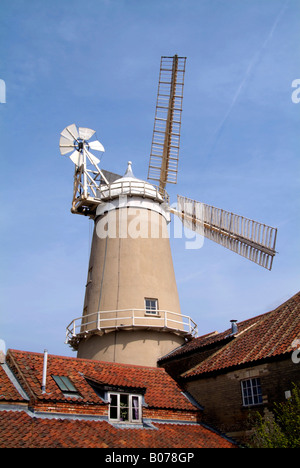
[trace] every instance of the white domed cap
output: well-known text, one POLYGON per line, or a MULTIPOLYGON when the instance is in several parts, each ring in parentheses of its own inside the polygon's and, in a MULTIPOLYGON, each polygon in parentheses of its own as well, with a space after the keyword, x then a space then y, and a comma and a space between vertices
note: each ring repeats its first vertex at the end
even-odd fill
POLYGON ((132 162, 129 160, 127 169, 123 177, 116 180, 110 185, 104 185, 100 187, 101 199, 106 200, 112 199, 121 196, 119 195, 138 196, 145 198, 149 198, 157 201, 160 203, 164 202, 163 198, 156 187, 145 181, 136 178, 133 173, 132 168, 132 162))

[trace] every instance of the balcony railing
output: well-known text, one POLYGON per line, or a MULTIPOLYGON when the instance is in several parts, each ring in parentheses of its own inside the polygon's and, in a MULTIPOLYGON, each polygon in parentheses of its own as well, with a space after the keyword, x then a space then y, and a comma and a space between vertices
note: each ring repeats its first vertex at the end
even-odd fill
POLYGON ((101 185, 97 192, 97 196, 99 196, 101 200, 105 200, 122 196, 126 195, 131 197, 135 195, 140 196, 144 198, 150 198, 156 200, 160 202, 164 202, 169 203, 169 196, 165 189, 160 190, 158 186, 153 185, 148 182, 137 179, 130 180, 126 179, 120 179, 119 181, 109 185, 101 185))
POLYGON ((191 338, 197 336, 198 332, 196 323, 188 316, 164 310, 158 310, 153 313, 148 312, 144 309, 122 309, 124 310, 101 311, 96 312, 76 318, 66 327, 66 343, 71 345, 75 350, 82 338, 89 334, 103 334, 113 330, 138 329, 151 329, 161 331, 170 331, 191 338))

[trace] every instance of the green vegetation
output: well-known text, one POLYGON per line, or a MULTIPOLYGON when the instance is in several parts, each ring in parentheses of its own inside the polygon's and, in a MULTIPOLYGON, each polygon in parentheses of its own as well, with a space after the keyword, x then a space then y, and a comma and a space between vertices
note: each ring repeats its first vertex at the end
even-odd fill
POLYGON ((274 403, 274 416, 262 417, 258 412, 256 419, 251 447, 262 448, 300 448, 300 387, 294 384, 291 393, 291 397, 286 401, 282 403, 274 403))

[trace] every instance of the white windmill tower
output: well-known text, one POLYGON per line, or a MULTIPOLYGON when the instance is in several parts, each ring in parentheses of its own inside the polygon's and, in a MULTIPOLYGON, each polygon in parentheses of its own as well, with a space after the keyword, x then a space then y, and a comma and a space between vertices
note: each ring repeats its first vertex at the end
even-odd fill
POLYGON ((156 365, 157 359, 197 335, 197 326, 190 318, 181 314, 167 228, 171 213, 176 214, 187 227, 270 270, 275 253, 276 229, 232 213, 181 196, 177 196, 177 209, 171 207, 165 188, 167 183, 177 183, 178 161, 184 78, 186 57, 161 57, 155 119, 148 174, 148 179, 157 181, 160 185, 156 187, 147 182, 136 178, 133 174, 130 161, 125 175, 121 177, 99 168, 99 160, 89 150, 105 151, 99 140, 91 139, 96 135, 92 129, 78 128, 74 124, 65 128, 61 134, 60 149, 63 156, 71 152, 70 159, 75 163, 74 188, 71 212, 93 218, 95 224, 91 250, 83 313, 82 317, 73 320, 67 328, 67 341, 78 353, 78 357, 145 365, 156 365))

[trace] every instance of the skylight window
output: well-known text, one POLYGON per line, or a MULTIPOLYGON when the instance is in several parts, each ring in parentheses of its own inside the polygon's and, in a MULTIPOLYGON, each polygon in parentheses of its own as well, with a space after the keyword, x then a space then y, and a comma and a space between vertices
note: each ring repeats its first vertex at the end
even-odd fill
POLYGON ((56 376, 52 375, 52 377, 62 392, 67 396, 79 396, 79 394, 77 390, 72 383, 70 379, 66 376, 56 376))

